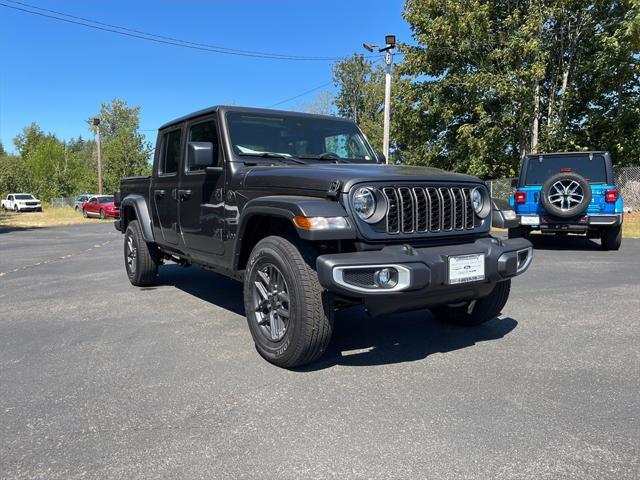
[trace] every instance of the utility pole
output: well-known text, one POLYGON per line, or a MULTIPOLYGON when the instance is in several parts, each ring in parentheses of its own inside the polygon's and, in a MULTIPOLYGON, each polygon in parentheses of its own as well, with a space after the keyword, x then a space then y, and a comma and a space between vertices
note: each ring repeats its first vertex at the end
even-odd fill
POLYGON ((364 43, 363 45, 365 49, 372 53, 375 48, 381 53, 385 52, 385 62, 386 66, 385 77, 384 103, 383 124, 383 153, 385 157, 388 165, 390 161, 389 156, 390 130, 390 114, 391 92, 391 82, 393 55, 392 52, 396 45, 396 39, 395 35, 385 35, 385 46, 383 47, 376 45, 364 43))
POLYGON ((102 169, 101 144, 99 124, 100 126, 100 118, 94 117, 92 122, 95 127, 96 131, 95 135, 97 148, 97 153, 98 175, 98 194, 101 195, 103 194, 102 169))

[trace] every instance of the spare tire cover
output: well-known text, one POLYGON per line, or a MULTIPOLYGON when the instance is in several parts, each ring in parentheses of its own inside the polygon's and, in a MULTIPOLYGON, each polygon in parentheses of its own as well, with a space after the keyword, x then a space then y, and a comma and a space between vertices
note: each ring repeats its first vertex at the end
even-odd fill
POLYGON ((579 215, 585 211, 591 202, 592 196, 592 190, 587 180, 583 177, 575 173, 559 173, 547 179, 542 186, 541 195, 541 201, 546 210, 553 216, 561 218, 569 218, 579 215))

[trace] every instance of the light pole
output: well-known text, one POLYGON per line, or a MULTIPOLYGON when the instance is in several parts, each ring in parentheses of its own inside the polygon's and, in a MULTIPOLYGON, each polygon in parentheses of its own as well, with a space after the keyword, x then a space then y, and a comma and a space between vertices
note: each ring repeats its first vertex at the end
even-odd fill
POLYGON ((95 136, 96 140, 97 150, 98 177, 98 190, 99 196, 103 194, 102 169, 101 147, 100 132, 99 127, 100 123, 100 119, 96 116, 92 121, 92 122, 96 130, 95 136))
POLYGON ((385 52, 385 62, 386 66, 385 79, 385 92, 384 103, 383 126, 383 151, 387 163, 389 163, 389 148, 390 126, 390 114, 391 92, 391 79, 393 55, 392 52, 396 45, 396 39, 395 35, 385 35, 385 47, 365 43, 363 44, 364 48, 370 52, 376 49, 380 52, 385 52))

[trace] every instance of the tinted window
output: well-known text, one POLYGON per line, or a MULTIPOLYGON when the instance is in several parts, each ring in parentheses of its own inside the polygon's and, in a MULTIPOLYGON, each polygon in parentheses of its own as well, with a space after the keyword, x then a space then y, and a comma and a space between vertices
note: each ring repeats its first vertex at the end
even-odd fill
POLYGON ((557 156, 531 157, 528 162, 525 180, 525 184, 532 185, 540 185, 546 181, 551 176, 561 172, 572 172, 581 175, 591 183, 607 183, 605 159, 602 155, 596 155, 590 160, 589 155, 579 156, 559 155, 557 156))
MULTIPOLYGON (((213 144, 213 161, 210 166, 218 166, 218 143, 216 125, 215 120, 211 120, 200 123, 194 125, 190 128, 188 140, 190 142, 209 142, 213 144)), ((196 166, 189 165, 188 167, 189 171, 203 170, 205 167, 204 165, 196 166)))
POLYGON ((98 198, 98 202, 102 204, 107 203, 112 203, 113 201, 113 196, 103 196, 105 197, 100 197, 98 198))
POLYGON ((228 112, 226 116, 230 136, 234 151, 237 155, 259 157, 265 153, 273 153, 287 156, 315 158, 327 154, 332 154, 328 157, 338 158, 344 161, 358 163, 375 163, 375 156, 361 133, 353 122, 338 119, 297 115, 228 112))
POLYGON ((91 198, 93 199, 90 199, 89 203, 96 204, 94 203, 98 203, 97 202, 96 198, 91 198))
POLYGON ((163 174, 177 173, 180 158, 181 144, 181 130, 175 130, 165 135, 164 137, 163 160, 162 158, 160 173, 163 174))

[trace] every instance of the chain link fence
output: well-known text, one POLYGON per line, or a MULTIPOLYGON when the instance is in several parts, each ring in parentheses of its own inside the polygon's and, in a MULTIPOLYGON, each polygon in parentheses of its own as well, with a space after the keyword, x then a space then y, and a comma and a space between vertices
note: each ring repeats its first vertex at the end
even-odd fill
POLYGON ((74 207, 75 197, 63 197, 59 198, 53 198, 50 203, 52 207, 74 207))
MULTIPOLYGON (((640 167, 616 168, 614 172, 617 186, 623 198, 624 202, 625 211, 640 211, 640 167)), ((508 200, 513 191, 511 184, 511 178, 502 178, 487 181, 492 197, 508 200)))

